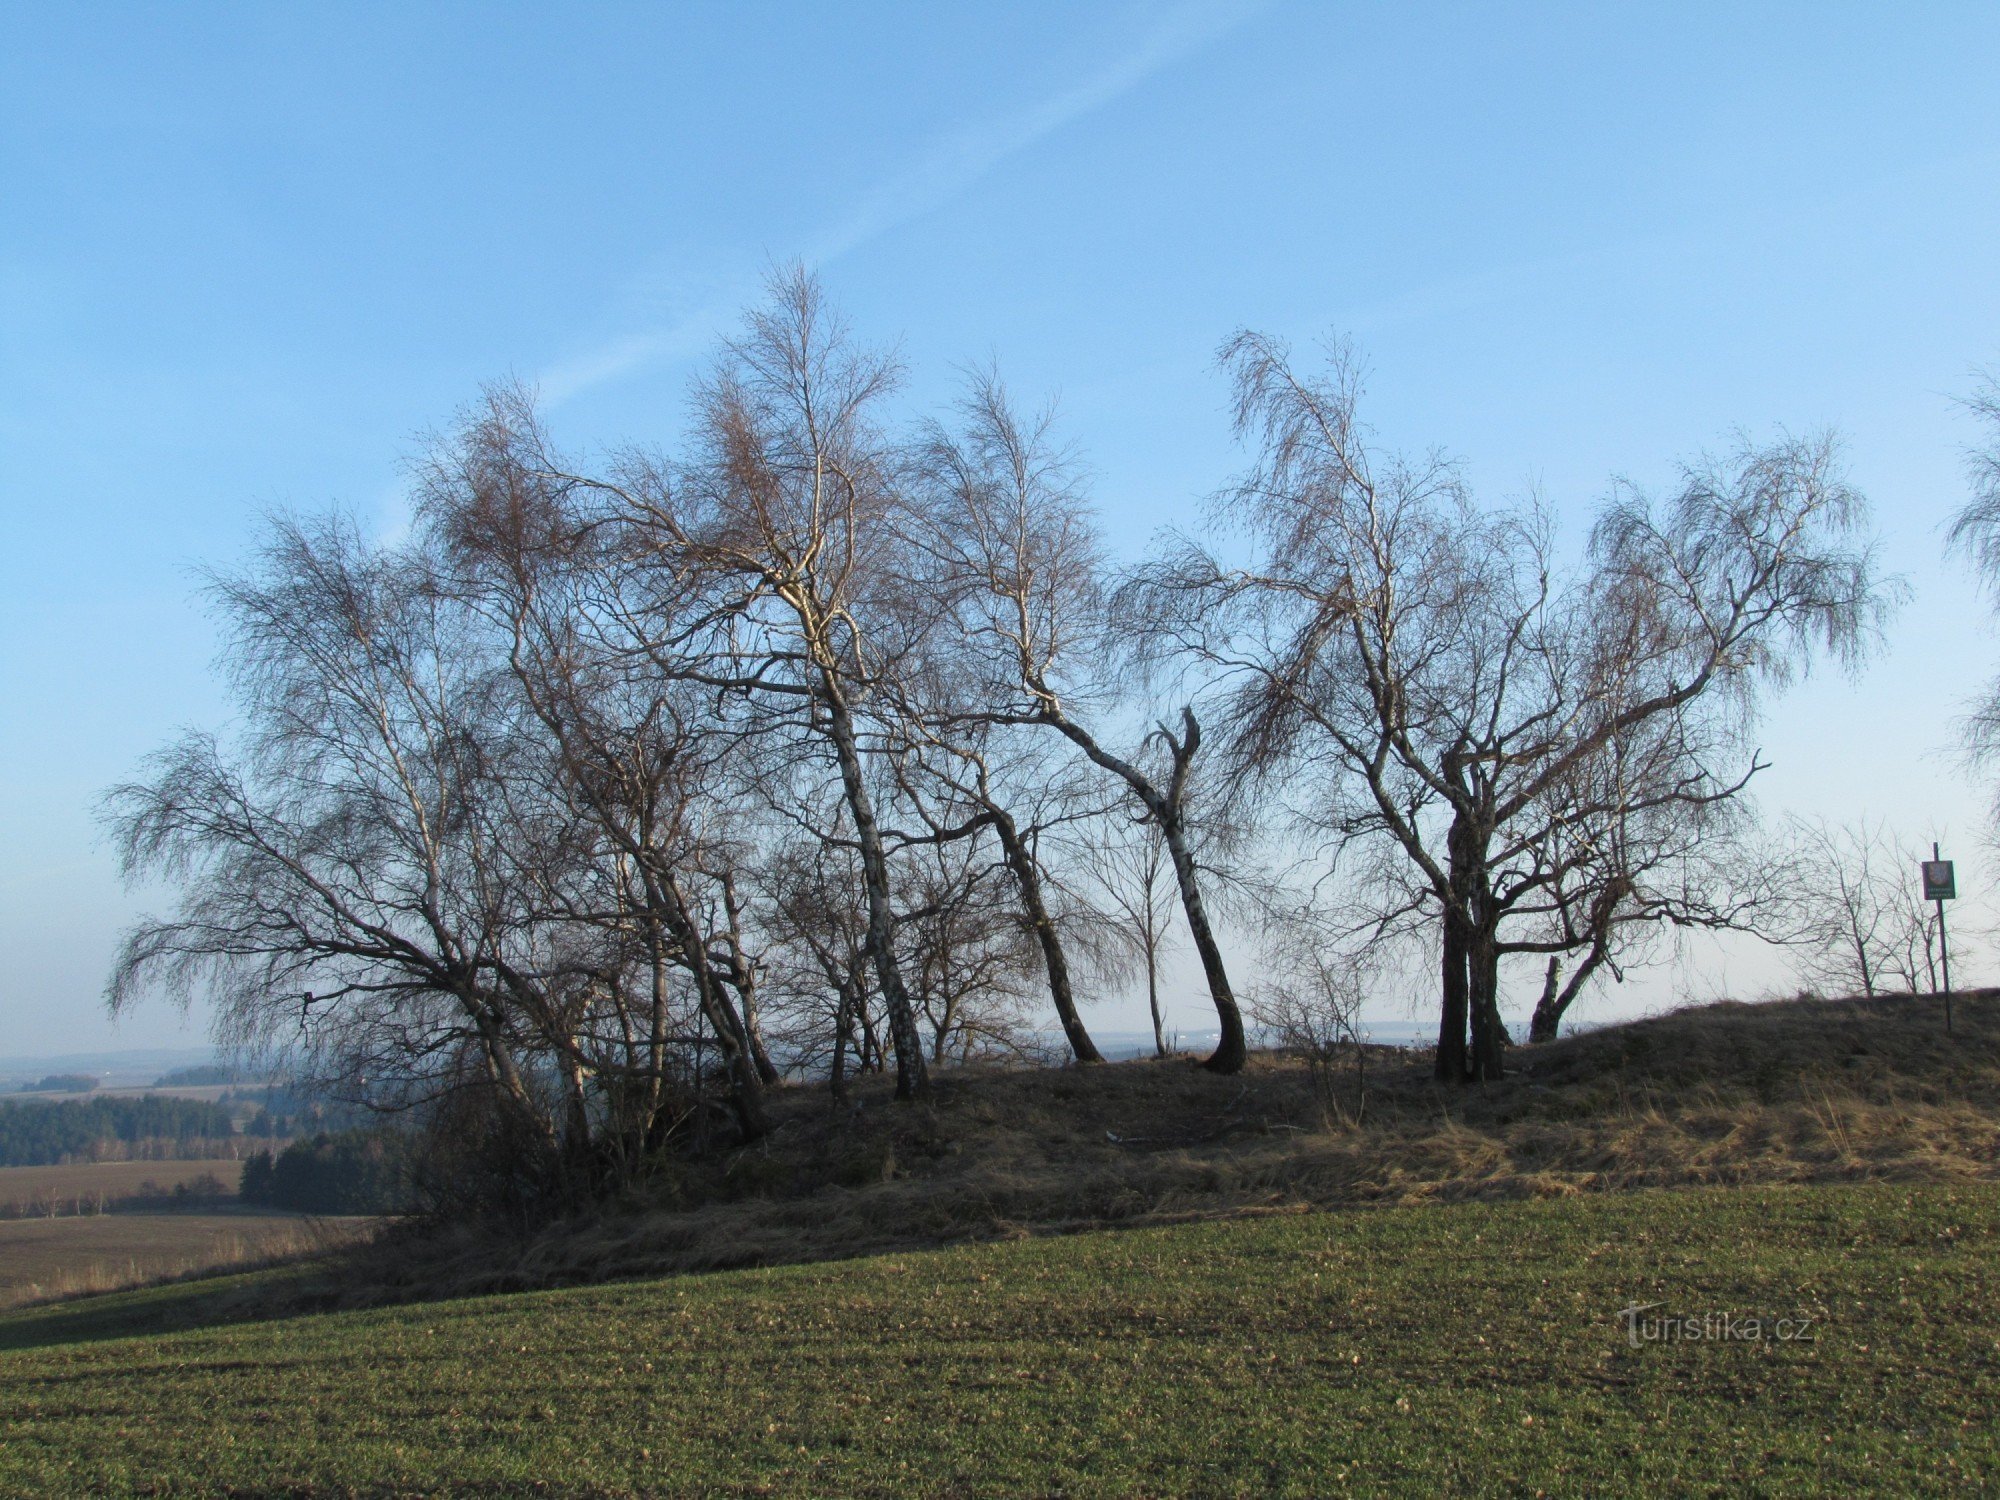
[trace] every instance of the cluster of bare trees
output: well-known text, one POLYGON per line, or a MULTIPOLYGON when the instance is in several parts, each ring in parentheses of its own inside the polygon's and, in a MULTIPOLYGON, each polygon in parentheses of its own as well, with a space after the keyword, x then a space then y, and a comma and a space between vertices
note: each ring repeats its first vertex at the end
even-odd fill
POLYGON ((1787 827, 1790 930, 1785 935, 1799 952, 1799 973, 1809 984, 1828 994, 1874 996, 1888 992, 1935 993, 1941 986, 1942 935, 1936 906, 1923 900, 1917 870, 1926 853, 1894 836, 1886 825, 1863 818, 1837 825, 1824 819, 1793 818, 1787 827))
POLYGON ((1500 962, 1509 955, 1539 955, 1547 967, 1531 1035, 1549 1038, 1589 977, 1658 929, 1752 927, 1773 897, 1769 862, 1747 843, 1744 790, 1761 765, 1748 738, 1762 693, 1783 686, 1820 656, 1853 664, 1876 637, 1896 588, 1877 574, 1860 496, 1842 481, 1831 439, 1787 439, 1687 465, 1674 492, 1659 502, 1624 484, 1601 509, 1582 555, 1565 561, 1546 511, 1475 504, 1455 466, 1434 454, 1414 460, 1378 449, 1358 419, 1359 382, 1352 356, 1337 346, 1319 371, 1302 370, 1273 340, 1243 334, 1226 347, 1238 429, 1256 452, 1252 469, 1217 500, 1218 518, 1249 560, 1226 564, 1214 549, 1185 541, 1127 585, 1159 623, 1158 656, 1178 668, 1192 661, 1219 694, 1224 784, 1282 800, 1292 833, 1320 851, 1329 871, 1351 853, 1365 878, 1344 887, 1343 927, 1373 942, 1413 929, 1431 939, 1440 967, 1439 1077, 1499 1077, 1506 1038, 1497 1004, 1500 962))
POLYGON ((129 874, 177 881, 179 909, 130 933, 110 989, 116 1006, 152 983, 210 991, 235 1038, 290 1043, 387 1102, 445 1101, 528 1191, 630 1171, 702 1116, 705 1080, 719 1080, 737 1132, 755 1138, 780 1074, 894 1071, 900 1096, 922 1095, 937 1064, 1026 1046, 1049 1011, 1076 1061, 1097 1061, 1081 994, 1116 971, 1145 974, 1160 1044, 1159 965, 1171 920, 1195 952, 1217 1019, 1212 1069, 1241 1068, 1247 1047, 1217 904, 1253 905, 1324 988, 1351 952, 1407 943, 1437 965, 1441 1078, 1499 1076, 1501 962, 1529 954, 1545 967, 1534 1032, 1548 1035, 1585 984, 1662 927, 1747 925, 1766 898, 1739 795, 1760 766, 1747 737, 1761 696, 1821 658, 1856 659, 1890 599, 1829 441, 1785 440, 1692 465, 1663 501, 1621 488, 1573 557, 1542 510, 1478 505, 1452 464, 1380 451, 1359 423, 1352 361, 1302 371, 1274 342, 1245 334, 1224 351, 1251 466, 1215 503, 1215 534, 1113 569, 1070 454, 986 375, 940 421, 895 420, 896 366, 848 337, 804 274, 783 277, 697 389, 689 438, 673 457, 634 448, 589 466, 560 451, 523 392, 499 390, 427 452, 411 539, 383 547, 338 521, 276 522, 254 566, 216 582, 243 726, 231 740, 189 736, 108 804, 129 874))

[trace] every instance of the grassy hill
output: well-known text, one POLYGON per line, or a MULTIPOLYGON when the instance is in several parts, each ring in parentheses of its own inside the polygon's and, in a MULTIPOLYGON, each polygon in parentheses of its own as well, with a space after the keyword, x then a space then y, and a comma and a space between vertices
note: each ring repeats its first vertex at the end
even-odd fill
POLYGON ((1439 1091, 1417 1061, 1371 1056, 1363 1112, 1330 1118, 1299 1064, 1262 1056, 1242 1078, 1215 1078, 1181 1061, 1081 1070, 946 1075, 930 1108, 895 1106, 872 1084, 841 1110, 804 1089, 780 1095, 771 1142, 676 1163, 632 1202, 519 1239, 472 1232, 393 1237, 349 1260, 81 1300, 0 1316, 0 1493, 1098 1494, 1991 1492, 2000 1470, 2000 1007, 1991 995, 1965 1004, 1951 1037, 1927 1000, 1710 1007, 1517 1051, 1504 1086, 1439 1091))
MULTIPOLYGON (((1512 1051, 1507 1081, 1473 1089, 1438 1088, 1424 1060, 1383 1048, 1369 1057, 1361 1122, 1329 1118, 1299 1062, 1256 1053, 1243 1076, 1219 1078, 1180 1058, 1077 1069, 944 1072, 928 1109, 894 1104, 886 1078, 861 1082, 850 1107, 834 1107, 821 1090, 786 1090, 771 1101, 778 1127, 768 1142, 665 1165, 637 1200, 521 1238, 466 1230, 388 1246, 360 1274, 364 1295, 424 1296, 533 1288, 623 1276, 798 1262, 951 1243, 1288 1208, 1541 1197, 1661 1186, 1859 1181, 1983 1182, 2000 1175, 2000 996, 1963 998, 1952 1036, 1932 998, 1712 1005, 1512 1051)), ((1332 1080, 1351 1116, 1352 1072, 1332 1080)))

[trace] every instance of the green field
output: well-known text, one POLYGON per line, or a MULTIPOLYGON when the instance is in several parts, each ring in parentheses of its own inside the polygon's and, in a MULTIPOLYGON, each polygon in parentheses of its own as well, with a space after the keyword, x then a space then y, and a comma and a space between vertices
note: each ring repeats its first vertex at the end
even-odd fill
POLYGON ((1873 1185, 1657 1192, 1281 1215, 152 1333, 255 1311, 242 1282, 168 1288, 11 1315, 0 1328, 0 1492, 249 1493, 1236 1494, 1977 1493, 2000 1485, 2000 1187, 1873 1185), (1727 1317, 1738 1339, 1631 1344, 1619 1308, 1657 1302, 1649 1317, 1727 1317))

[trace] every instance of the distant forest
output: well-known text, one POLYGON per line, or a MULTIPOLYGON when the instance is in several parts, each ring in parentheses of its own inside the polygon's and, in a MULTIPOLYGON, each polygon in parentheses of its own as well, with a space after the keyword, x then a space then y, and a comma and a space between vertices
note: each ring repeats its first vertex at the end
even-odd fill
POLYGON ((267 1150, 247 1158, 240 1191, 247 1204, 321 1214, 374 1214, 407 1212, 411 1204, 411 1140, 401 1132, 377 1128, 348 1130, 296 1141, 275 1157, 267 1150))
POLYGON ((72 1102, 0 1100, 0 1166, 51 1165, 77 1160, 190 1159, 237 1154, 230 1113, 218 1104, 168 1096, 150 1095, 127 1097, 98 1097, 72 1102))
POLYGON ((161 1075, 155 1082, 154 1087, 163 1088, 217 1086, 258 1081, 246 1077, 235 1067, 227 1064, 211 1063, 178 1068, 161 1075))
POLYGON ((36 1081, 20 1083, 18 1092, 53 1092, 86 1093, 99 1088, 99 1080, 90 1074, 76 1073, 49 1074, 36 1081))

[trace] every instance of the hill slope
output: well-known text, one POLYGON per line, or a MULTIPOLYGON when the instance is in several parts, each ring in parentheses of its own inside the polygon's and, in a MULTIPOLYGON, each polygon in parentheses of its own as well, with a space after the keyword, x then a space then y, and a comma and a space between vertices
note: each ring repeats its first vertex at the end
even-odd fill
POLYGON ((0 1477, 5 1493, 1101 1494, 1596 1493, 1761 1494, 1988 1492, 2000 1479, 2000 1362, 1992 1311, 2000 1284, 2000 1189, 1871 1184, 1642 1193, 1263 1217, 226 1326, 136 1339, 111 1337, 217 1291, 175 1287, 0 1319, 0 1477), (1664 1339, 1667 1315, 1708 1335, 1664 1339))
POLYGON ((527 1241, 466 1231, 387 1245, 357 1271, 363 1296, 429 1295, 528 1288, 623 1276, 805 1261, 947 1243, 1296 1207, 1529 1197, 1656 1186, 1868 1180, 1975 1182, 2000 1178, 2000 997, 1962 998, 1954 1035, 1946 1036, 1935 1000, 1813 1001, 1703 1007, 1512 1051, 1508 1081, 1468 1090, 1436 1087, 1424 1060, 1384 1049, 1369 1057, 1358 1125, 1351 1070, 1331 1083, 1349 1118, 1329 1117, 1299 1061, 1257 1053, 1243 1076, 1218 1078, 1181 1059, 1034 1071, 968 1070, 939 1074, 932 1107, 896 1105, 881 1078, 859 1084, 853 1108, 836 1108, 820 1089, 787 1089, 772 1099, 778 1129, 769 1142, 667 1167, 638 1204, 552 1226, 527 1241))

